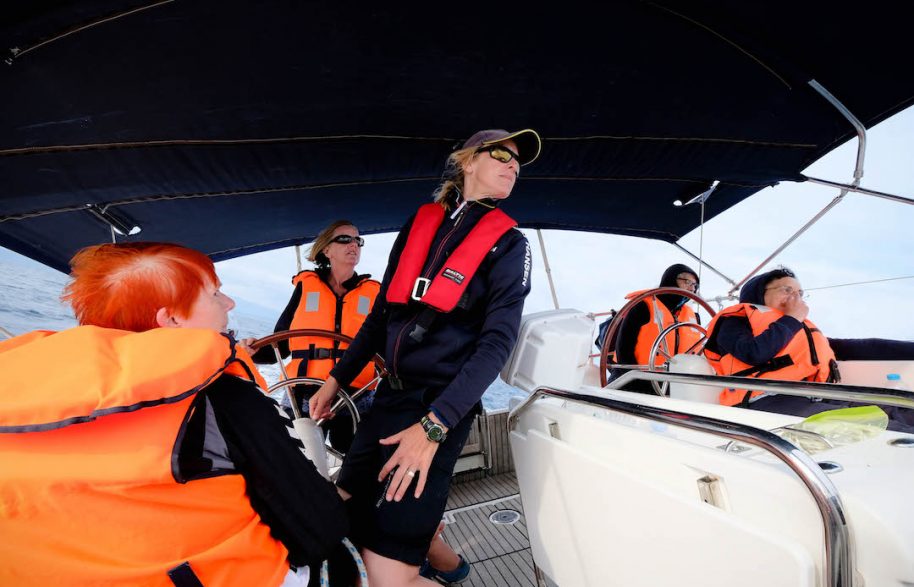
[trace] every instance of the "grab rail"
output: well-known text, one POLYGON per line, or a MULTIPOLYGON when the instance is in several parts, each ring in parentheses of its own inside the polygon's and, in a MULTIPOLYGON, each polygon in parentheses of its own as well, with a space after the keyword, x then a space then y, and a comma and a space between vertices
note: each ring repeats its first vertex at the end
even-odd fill
POLYGON ((520 413, 540 398, 552 397, 567 401, 605 408, 637 417, 711 434, 758 447, 770 453, 787 465, 808 489, 818 507, 823 520, 825 535, 825 586, 830 587, 852 587, 854 566, 850 535, 843 506, 837 490, 815 461, 789 442, 770 432, 745 425, 703 416, 626 402, 609 398, 586 395, 544 387, 540 387, 509 413, 508 430, 515 430, 520 413))
POLYGON ((754 391, 764 391, 795 396, 806 396, 909 408, 914 408, 914 393, 908 391, 835 383, 825 383, 805 382, 700 374, 635 371, 629 371, 607 384, 606 389, 620 389, 625 385, 636 380, 641 380, 697 384, 718 387, 742 389, 749 387, 754 391))

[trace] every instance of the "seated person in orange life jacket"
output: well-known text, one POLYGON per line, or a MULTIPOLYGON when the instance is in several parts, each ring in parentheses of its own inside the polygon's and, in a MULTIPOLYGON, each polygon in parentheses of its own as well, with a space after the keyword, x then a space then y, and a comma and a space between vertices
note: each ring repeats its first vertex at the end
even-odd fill
POLYGON ((211 260, 200 252, 156 242, 95 245, 78 252, 71 262, 73 279, 64 292, 81 326, 58 333, 39 331, 0 342, 0 394, 4 398, 0 418, 0 530, 4 540, 0 584, 9 585, 300 585, 308 584, 308 563, 324 559, 347 531, 346 513, 333 485, 322 478, 307 458, 286 414, 260 388, 264 385, 248 357, 224 331, 233 301, 222 292, 211 260))
MULTIPOLYGON (((315 239, 306 258, 317 266, 314 270, 302 271, 293 278, 293 294, 274 327, 274 332, 296 329, 318 329, 331 331, 354 337, 372 308, 381 283, 355 272, 364 242, 356 226, 348 220, 339 220, 326 227, 315 239)), ((326 338, 316 337, 298 337, 278 344, 282 358, 293 357, 285 371, 290 378, 298 376, 325 379, 349 345, 326 338)), ((348 411, 345 407, 335 418, 325 423, 332 447, 347 452, 353 439, 352 425, 348 411)), ((308 414, 308 401, 320 385, 299 385, 292 388, 302 414, 308 414)), ((371 382, 375 375, 373 364, 368 364, 347 388, 350 393, 371 382)), ((272 347, 266 346, 253 355, 256 363, 275 363, 276 359, 272 347)), ((358 400, 357 406, 360 414, 364 415, 370 406, 373 391, 358 400)), ((288 394, 283 394, 282 406, 291 410, 288 394)), ((254 339, 244 339, 243 343, 250 344, 254 339)))
MULTIPOLYGON (((625 317, 619 331, 617 347, 619 351, 616 361, 621 364, 634 364, 647 365, 651 347, 661 330, 677 322, 691 322, 698 323, 698 319, 691 307, 687 305, 688 298, 674 294, 663 294, 652 298, 647 298, 629 311, 625 317)), ((696 272, 685 264, 673 264, 663 272, 658 288, 676 287, 693 292, 697 292, 699 281, 696 272)), ((670 355, 688 351, 700 338, 700 333, 696 330, 688 328, 680 328, 667 336, 667 348, 670 355)), ((650 383, 645 381, 638 381, 627 386, 628 390, 653 393, 650 383)), ((645 290, 629 293, 625 299, 633 299, 645 290)), ((659 364, 664 362, 665 358, 659 353, 655 361, 659 364)), ((616 369, 612 376, 618 376, 620 370, 616 369)), ((600 334, 605 336, 605 330, 600 334)))
MULTIPOLYGON (((739 304, 724 309, 713 318, 708 328, 709 336, 704 352, 718 374, 777 379, 828 382, 840 381, 836 360, 914 360, 914 342, 879 339, 828 339, 807 318, 809 309, 804 299, 805 295, 794 273, 782 267, 752 278, 741 288, 739 304)), ((743 389, 727 389, 721 393, 720 403, 803 417, 830 410, 866 404, 750 391, 743 389)), ((889 416, 889 429, 914 433, 914 410, 885 406, 880 406, 889 416)))

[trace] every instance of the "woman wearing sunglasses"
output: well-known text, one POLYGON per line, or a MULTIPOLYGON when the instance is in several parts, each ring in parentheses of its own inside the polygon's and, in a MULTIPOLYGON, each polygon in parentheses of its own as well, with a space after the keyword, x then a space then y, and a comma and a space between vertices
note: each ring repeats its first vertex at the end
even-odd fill
MULTIPOLYGON (((315 269, 300 272, 292 280, 295 289, 285 309, 275 325, 274 332, 297 329, 317 329, 331 331, 354 337, 373 306, 380 284, 367 274, 359 274, 354 270, 359 262, 364 241, 355 225, 347 220, 339 220, 326 227, 315 239, 309 251, 308 260, 315 264, 315 269)), ((347 345, 327 338, 315 337, 297 337, 279 345, 283 359, 291 353, 292 359, 286 369, 287 375, 325 379, 347 345)), ((345 453, 353 439, 348 414, 341 412, 342 417, 328 423, 329 437, 333 447, 345 453)), ((307 411, 307 402, 318 386, 295 386, 292 391, 303 411, 307 411)), ((373 367, 369 364, 350 382, 350 387, 357 389, 371 382, 374 377, 373 367)), ((271 347, 264 347, 253 358, 260 363, 276 362, 271 347)), ((358 403, 359 413, 367 412, 371 398, 369 393, 358 403)), ((284 396, 283 405, 289 408, 288 397, 284 396)))
MULTIPOLYGON (((793 272, 784 266, 751 278, 740 290, 739 304, 721 310, 708 325, 708 340, 703 351, 718 374, 799 381, 840 382, 837 360, 914 360, 914 342, 877 339, 829 339, 807 318, 809 308, 805 300, 807 296, 793 272)), ((720 403, 804 417, 825 411, 862 404, 833 400, 825 400, 737 389, 725 389, 720 396, 720 403)), ((890 417, 889 430, 914 431, 914 412, 902 408, 883 407, 890 417)))
POLYGON ((452 556, 449 565, 440 552, 447 545, 434 537, 445 508, 454 466, 480 406, 481 396, 502 369, 516 341, 525 298, 530 290, 530 248, 515 222, 497 207, 511 193, 521 166, 534 160, 540 152, 540 137, 530 129, 521 131, 487 130, 476 133, 448 158, 443 182, 435 192, 435 202, 422 206, 404 226, 393 246, 378 300, 355 340, 310 404, 312 416, 323 417, 339 386, 352 380, 376 351, 384 355, 391 376, 379 385, 370 414, 361 424, 341 470, 338 486, 349 502, 354 539, 362 548, 372 586, 430 584, 418 573, 428 554, 431 577, 452 582, 465 562, 452 556))

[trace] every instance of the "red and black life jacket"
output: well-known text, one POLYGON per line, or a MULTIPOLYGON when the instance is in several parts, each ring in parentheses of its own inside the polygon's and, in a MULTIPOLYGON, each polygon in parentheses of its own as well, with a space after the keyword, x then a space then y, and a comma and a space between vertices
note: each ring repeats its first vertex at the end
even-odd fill
POLYGON ((497 208, 488 211, 470 231, 464 239, 443 263, 434 276, 420 274, 428 258, 434 238, 444 219, 446 211, 444 205, 432 203, 420 207, 413 222, 396 270, 387 290, 386 301, 396 304, 407 304, 411 300, 416 300, 438 312, 449 313, 455 308, 486 255, 506 232, 517 225, 516 221, 497 208))

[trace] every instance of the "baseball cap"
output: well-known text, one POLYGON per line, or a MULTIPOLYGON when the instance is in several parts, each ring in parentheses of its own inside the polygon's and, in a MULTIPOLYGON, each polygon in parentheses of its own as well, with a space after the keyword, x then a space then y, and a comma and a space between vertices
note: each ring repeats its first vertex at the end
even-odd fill
POLYGON ((525 129, 511 133, 502 129, 488 129, 479 131, 465 141, 462 148, 479 147, 484 147, 510 140, 514 141, 517 146, 520 166, 533 162, 539 155, 541 150, 541 140, 537 132, 531 129, 525 129))

